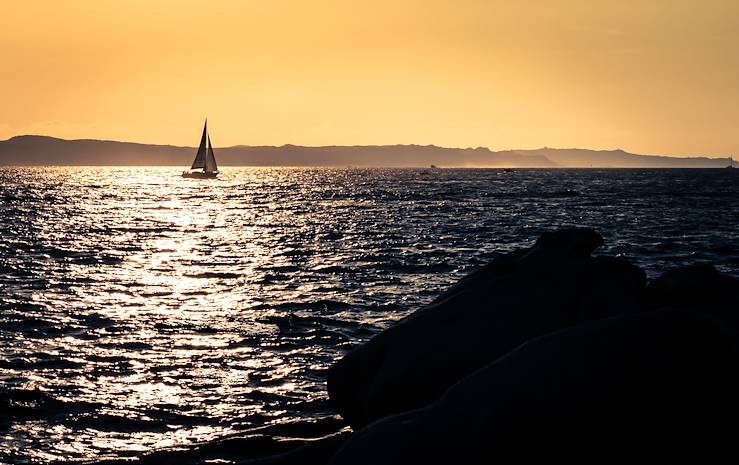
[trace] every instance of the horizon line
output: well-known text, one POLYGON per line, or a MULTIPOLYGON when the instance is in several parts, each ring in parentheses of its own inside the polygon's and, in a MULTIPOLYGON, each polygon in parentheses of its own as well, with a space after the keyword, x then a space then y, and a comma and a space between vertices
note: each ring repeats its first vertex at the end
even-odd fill
MULTIPOLYGON (((675 155, 649 154, 630 152, 621 148, 599 149, 576 147, 555 147, 545 146, 534 148, 510 148, 494 150, 487 146, 452 147, 433 144, 402 143, 378 144, 339 144, 317 145, 305 145, 290 143, 285 143, 281 145, 268 145, 264 144, 256 145, 239 144, 226 146, 213 147, 217 149, 228 149, 242 147, 256 148, 263 147, 277 148, 292 147, 315 148, 348 147, 426 147, 453 150, 485 150, 492 153, 526 151, 555 150, 580 150, 598 152, 621 152, 629 155, 672 158, 705 158, 712 159, 733 158, 733 155, 716 156, 706 155, 675 155)), ((181 145, 161 143, 153 143, 108 139, 80 138, 68 139, 60 137, 41 134, 19 134, 0 141, 1 143, 20 138, 29 138, 33 137, 51 139, 68 142, 81 142, 88 141, 167 147, 196 149, 195 145, 181 145)))

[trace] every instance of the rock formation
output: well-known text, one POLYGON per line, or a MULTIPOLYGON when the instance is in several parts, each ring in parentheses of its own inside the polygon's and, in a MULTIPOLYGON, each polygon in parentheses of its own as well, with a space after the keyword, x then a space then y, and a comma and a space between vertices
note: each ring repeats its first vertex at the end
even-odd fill
POLYGON ((431 303, 382 333, 348 355, 332 368, 328 377, 329 395, 337 410, 355 429, 385 416, 427 405, 440 397, 452 384, 509 352, 529 339, 580 323, 604 317, 639 311, 646 281, 644 271, 621 259, 589 256, 602 242, 601 237, 589 229, 569 229, 543 235, 532 248, 503 255, 464 279, 431 303))
POLYGON ((681 310, 663 310, 636 315, 611 318, 579 325, 534 339, 454 385, 437 401, 427 407, 385 418, 358 431, 332 460, 331 465, 394 464, 420 463, 437 464, 529 463, 535 460, 578 462, 592 461, 596 458, 625 460, 642 459, 676 460, 687 455, 716 458, 735 453, 735 420, 739 411, 739 348, 736 335, 711 317, 681 310))
POLYGON ((670 270, 647 285, 643 271, 623 260, 590 255, 603 241, 592 229, 569 229, 543 235, 532 248, 504 254, 457 283, 432 302, 345 356, 329 373, 328 390, 335 407, 356 430, 329 463, 333 465, 424 463, 428 464, 517 462, 537 460, 579 462, 643 459, 661 461, 691 458, 705 462, 738 455, 734 447, 739 403, 739 281, 707 265, 670 270))

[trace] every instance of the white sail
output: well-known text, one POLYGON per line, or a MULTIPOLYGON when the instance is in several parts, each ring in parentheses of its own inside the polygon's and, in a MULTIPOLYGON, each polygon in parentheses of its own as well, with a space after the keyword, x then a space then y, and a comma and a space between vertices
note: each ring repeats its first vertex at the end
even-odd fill
POLYGON ((207 119, 206 119, 203 131, 199 148, 195 158, 191 167, 191 169, 204 168, 206 167, 206 149, 207 127, 207 119))
POLYGON ((204 172, 217 172, 218 170, 217 165, 211 143, 210 139, 208 134, 207 140, 208 146, 207 156, 205 157, 204 172))

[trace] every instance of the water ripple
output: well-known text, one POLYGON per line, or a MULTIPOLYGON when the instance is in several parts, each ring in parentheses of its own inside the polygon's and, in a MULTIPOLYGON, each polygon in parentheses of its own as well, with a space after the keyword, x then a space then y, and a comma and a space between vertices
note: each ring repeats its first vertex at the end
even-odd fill
POLYGON ((597 227, 607 240, 602 253, 630 258, 654 275, 659 269, 698 262, 711 262, 724 271, 739 276, 738 177, 721 170, 445 170, 315 169, 225 168, 219 180, 184 180, 171 168, 0 168, 0 425, 0 461, 27 462, 69 461, 95 457, 127 457, 144 450, 181 445, 293 421, 332 418, 324 390, 326 369, 347 350, 434 297, 459 277, 503 251, 528 244, 544 230, 573 225, 597 227))

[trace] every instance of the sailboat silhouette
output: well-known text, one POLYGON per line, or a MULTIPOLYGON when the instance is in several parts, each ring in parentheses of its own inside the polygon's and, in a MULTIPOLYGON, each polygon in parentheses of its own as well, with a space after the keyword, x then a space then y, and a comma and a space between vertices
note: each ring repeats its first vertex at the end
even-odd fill
POLYGON ((186 171, 182 173, 182 177, 193 178, 215 178, 218 174, 218 169, 211 143, 207 128, 207 120, 206 118, 199 147, 196 155, 190 170, 203 169, 203 171, 186 171), (206 148, 206 140, 207 142, 207 151, 206 148))

